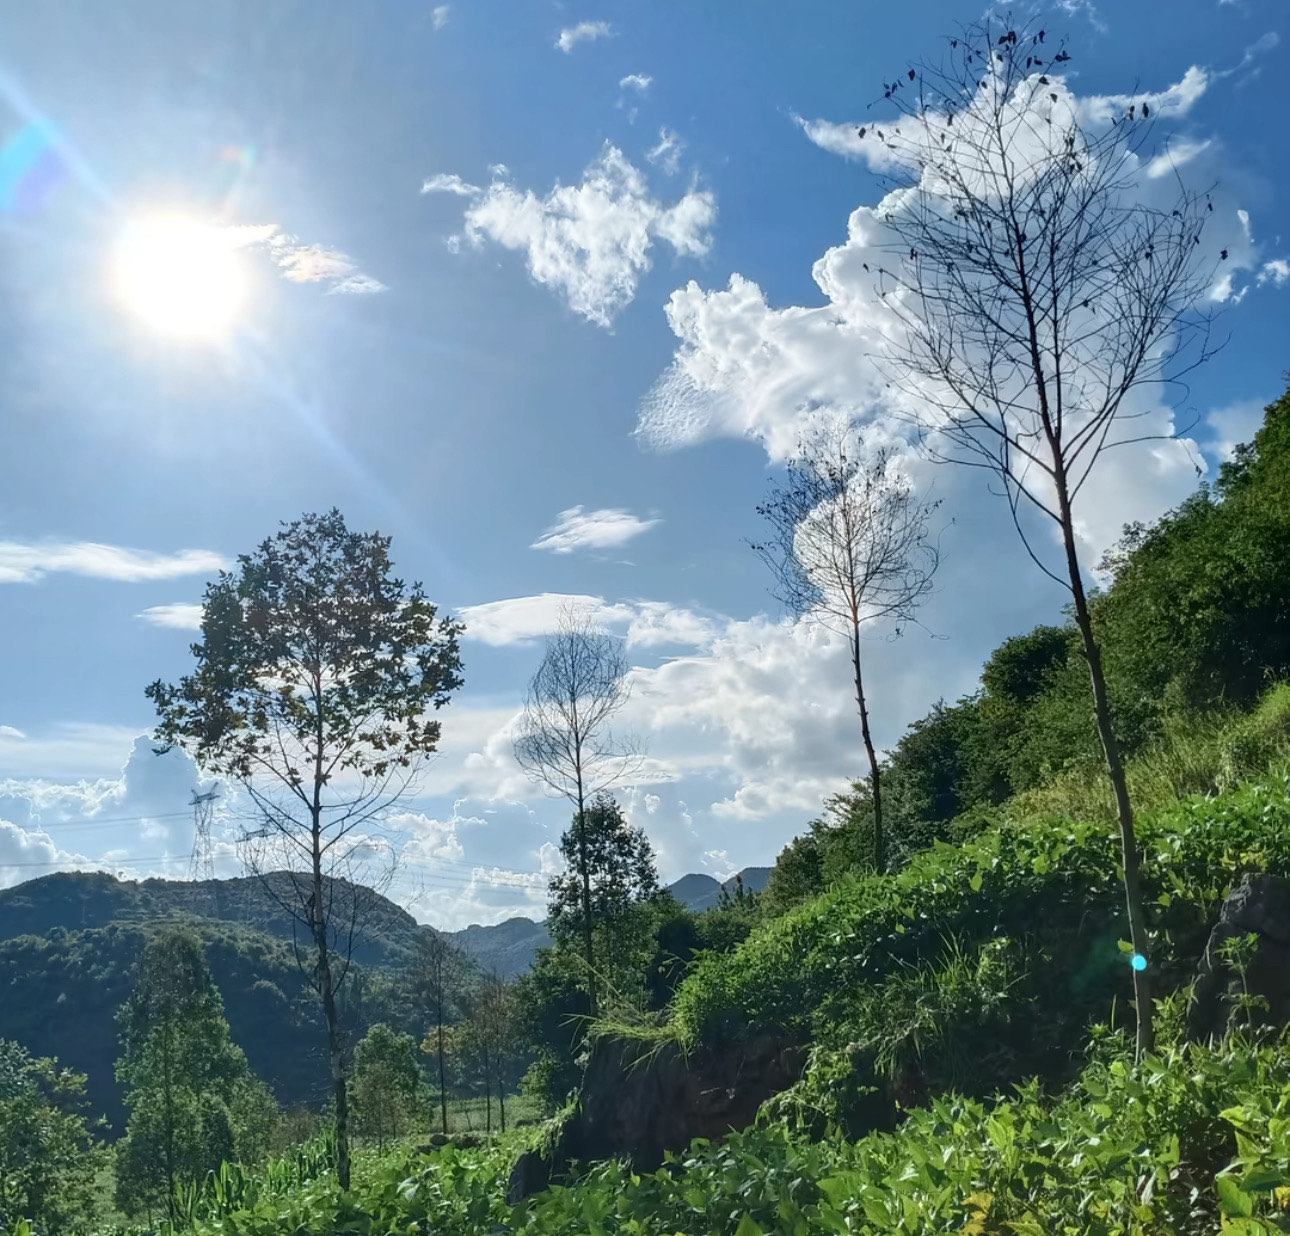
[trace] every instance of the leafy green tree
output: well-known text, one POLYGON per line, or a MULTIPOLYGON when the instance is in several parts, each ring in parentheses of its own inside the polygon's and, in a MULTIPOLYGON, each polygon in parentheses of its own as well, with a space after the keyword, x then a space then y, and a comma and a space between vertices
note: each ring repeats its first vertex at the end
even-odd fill
POLYGON ((269 893, 296 919, 304 937, 328 1032, 328 1059, 336 1122, 338 1179, 343 1189, 350 1186, 347 1049, 338 1005, 356 943, 379 903, 355 877, 363 825, 398 802, 423 757, 437 749, 441 724, 431 716, 461 684, 458 624, 438 615, 418 583, 409 587, 392 575, 388 537, 350 532, 338 510, 293 521, 209 585, 203 599, 202 641, 192 646, 198 669, 174 686, 155 681, 146 691, 159 712, 158 739, 188 748, 202 768, 238 781, 258 810, 261 824, 251 834, 253 863, 269 893))
POLYGON ((116 1150, 116 1194, 119 1207, 128 1214, 163 1208, 172 1223, 177 1221, 176 1186, 197 1181, 226 1161, 248 1158, 264 1149, 263 1112, 270 1102, 264 1087, 252 1077, 241 1049, 231 1043, 221 997, 210 974, 199 939, 193 931, 176 927, 150 941, 139 964, 134 990, 119 1014, 123 1051, 116 1068, 130 1114, 126 1134, 116 1150), (234 1113, 249 1121, 241 1129, 234 1113))
POLYGON ((17 1043, 0 1040, 0 1231, 12 1231, 19 1220, 25 1219, 52 1236, 84 1224, 92 1212, 94 1178, 103 1160, 103 1150, 82 1113, 85 1077, 59 1066, 57 1060, 33 1057, 17 1043))
POLYGON ((585 960, 565 946, 538 950, 533 966, 515 983, 520 1036, 534 1057, 522 1082, 523 1093, 537 1101, 548 1114, 559 1108, 579 1082, 580 1070, 577 1062, 586 1040, 587 1015, 585 997, 585 960))
POLYGON ((514 1083, 515 1065, 519 1056, 522 1040, 516 988, 496 975, 485 975, 468 994, 466 1000, 467 1017, 451 1038, 461 1069, 476 1078, 486 1098, 486 1131, 492 1131, 492 1099, 495 1092, 499 1106, 500 1131, 506 1131, 505 1099, 507 1091, 514 1083))
POLYGON ((417 936, 409 963, 406 978, 420 1012, 424 1010, 429 1017, 431 1028, 422 1045, 422 1050, 435 1057, 437 1067, 441 1129, 445 1136, 448 1132, 447 1032, 454 1009, 460 999, 471 964, 468 958, 442 934, 426 928, 417 936))
POLYGON ((406 1128, 415 1111, 422 1080, 417 1060, 417 1046, 411 1034, 396 1034, 387 1024, 379 1023, 370 1028, 355 1050, 354 1063, 354 1105, 358 1128, 364 1133, 377 1139, 379 1149, 383 1151, 387 1141, 397 1138, 406 1128))
POLYGON ((615 798, 602 791, 579 813, 561 838, 560 849, 566 864, 565 872, 549 880, 548 924, 555 941, 565 945, 592 932, 597 937, 602 974, 595 976, 615 992, 623 986, 626 975, 635 969, 630 959, 640 944, 644 922, 634 909, 657 893, 657 875, 652 847, 642 828, 629 827, 615 798))
POLYGON ((1098 602, 1095 614, 1107 633, 1108 656, 1143 696, 1189 707, 1253 703, 1272 681, 1290 676, 1290 447, 1290 391, 1266 410, 1264 423, 1251 443, 1239 447, 1213 487, 1205 487, 1151 527, 1133 525, 1103 565, 1114 573, 1115 585, 1098 602))

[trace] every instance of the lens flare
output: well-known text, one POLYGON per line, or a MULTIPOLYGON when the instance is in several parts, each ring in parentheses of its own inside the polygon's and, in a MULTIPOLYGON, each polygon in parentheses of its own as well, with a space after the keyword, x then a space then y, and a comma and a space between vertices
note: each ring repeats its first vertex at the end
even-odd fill
POLYGON ((228 336, 246 299, 247 283, 237 232, 171 214, 136 220, 122 232, 115 255, 114 278, 117 294, 129 310, 160 333, 186 338, 214 340, 228 336))
POLYGON ((66 175, 66 167, 57 147, 56 134, 48 124, 30 123, 19 130, 0 149, 0 214, 29 214, 41 208, 66 175))

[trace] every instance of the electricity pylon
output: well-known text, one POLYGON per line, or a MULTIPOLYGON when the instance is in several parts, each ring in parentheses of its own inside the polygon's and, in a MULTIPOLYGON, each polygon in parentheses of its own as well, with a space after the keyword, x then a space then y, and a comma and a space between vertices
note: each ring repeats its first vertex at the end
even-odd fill
POLYGON ((214 879, 211 827, 213 816, 213 802, 219 796, 215 790, 199 795, 194 789, 191 804, 193 808, 195 829, 193 847, 190 860, 189 877, 195 881, 209 881, 214 879))

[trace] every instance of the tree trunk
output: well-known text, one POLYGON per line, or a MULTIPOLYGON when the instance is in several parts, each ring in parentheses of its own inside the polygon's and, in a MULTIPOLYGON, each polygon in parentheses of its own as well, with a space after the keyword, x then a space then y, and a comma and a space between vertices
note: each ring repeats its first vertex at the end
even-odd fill
POLYGON ((577 818, 580 872, 582 888, 582 907, 584 950, 586 963, 590 1014, 593 1018, 597 1015, 597 990, 594 961, 593 927, 592 923, 589 863, 586 834, 585 807, 581 773, 579 770, 577 786, 577 799, 578 813, 577 818))
POLYGON ((167 1193, 166 1197, 167 1211, 172 1227, 178 1227, 178 1218, 175 1195, 177 1173, 175 1159, 175 1126, 172 1061, 172 1028, 171 1015, 167 1011, 163 1038, 164 1044, 163 1057, 163 1105, 165 1116, 165 1158, 167 1177, 167 1193))
POLYGON ((329 1060, 335 1108, 338 1184, 346 1192, 350 1188, 351 1167, 349 1137, 349 1118, 347 1085, 344 1070, 343 1047, 327 938, 323 885, 321 869, 320 832, 316 814, 313 835, 313 900, 311 920, 317 954, 317 982, 323 1005, 328 1037, 329 1060))
POLYGON ((442 1132, 445 1137, 448 1133, 448 1124, 446 1090, 444 1038, 443 1011, 441 1006, 438 1013, 437 1055, 440 1086, 440 1099, 442 1132))
POLYGON ((870 732, 867 706, 863 686, 859 640, 859 622, 852 626, 851 645, 855 691, 861 723, 862 735, 870 766, 870 779, 873 819, 873 857, 875 871, 882 873, 885 869, 884 837, 882 817, 879 767, 870 732))
POLYGON ((500 1132, 505 1135, 506 1129, 505 1100, 505 1087, 499 1063, 497 1082, 498 1086, 499 1116, 500 1132))
MULTIPOLYGON (((1131 944, 1136 958, 1148 961, 1148 942, 1141 888, 1141 866, 1134 819, 1124 768, 1108 699, 1104 669, 1092 624, 1077 557, 1069 497, 1064 473, 1059 471, 1056 480, 1062 531, 1077 623, 1091 680, 1096 724, 1115 798, 1121 847, 1123 881, 1131 944)), ((1153 1010, 1148 969, 1135 966, 1132 971, 1136 1018, 1135 1055, 1139 1059, 1154 1047, 1153 1010)))

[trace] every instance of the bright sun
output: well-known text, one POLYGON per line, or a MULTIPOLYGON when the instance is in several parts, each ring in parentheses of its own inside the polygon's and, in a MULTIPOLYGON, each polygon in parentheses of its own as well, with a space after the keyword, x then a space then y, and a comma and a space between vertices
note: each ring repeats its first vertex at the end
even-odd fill
POLYGON ((155 330, 180 337, 212 340, 227 336, 246 297, 248 283, 234 232, 179 216, 167 215, 140 219, 128 225, 119 238, 114 269, 116 291, 126 306, 155 330))

